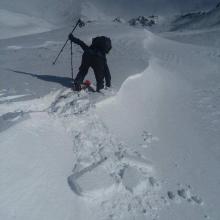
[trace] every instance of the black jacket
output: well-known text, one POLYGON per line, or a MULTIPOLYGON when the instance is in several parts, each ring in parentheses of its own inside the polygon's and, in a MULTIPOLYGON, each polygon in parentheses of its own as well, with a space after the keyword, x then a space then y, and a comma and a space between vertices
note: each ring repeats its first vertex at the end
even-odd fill
POLYGON ((81 84, 85 77, 88 65, 92 67, 95 73, 96 78, 97 82, 97 90, 101 90, 104 86, 103 79, 105 79, 106 84, 107 88, 111 86, 111 76, 108 65, 107 64, 106 53, 100 48, 95 47, 93 44, 89 46, 79 39, 75 37, 72 35, 70 35, 69 38, 72 42, 80 46, 84 52, 82 60, 82 64, 81 64, 79 73, 76 77, 75 82, 81 84))

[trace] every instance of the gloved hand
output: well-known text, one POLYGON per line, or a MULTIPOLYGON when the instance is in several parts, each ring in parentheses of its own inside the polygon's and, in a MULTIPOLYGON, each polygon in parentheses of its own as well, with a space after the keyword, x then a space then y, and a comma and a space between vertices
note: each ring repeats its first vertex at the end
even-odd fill
POLYGON ((70 33, 68 37, 68 38, 72 43, 74 41, 74 37, 72 33, 70 33))

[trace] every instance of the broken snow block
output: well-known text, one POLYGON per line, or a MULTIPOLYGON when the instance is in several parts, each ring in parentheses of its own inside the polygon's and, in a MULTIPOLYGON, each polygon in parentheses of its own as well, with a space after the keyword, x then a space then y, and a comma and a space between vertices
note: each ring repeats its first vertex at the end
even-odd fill
POLYGON ((122 182, 123 184, 128 190, 133 191, 133 190, 140 182, 144 180, 143 177, 139 171, 134 167, 129 166, 129 167, 126 168, 123 175, 122 182))
POLYGON ((103 167, 100 166, 90 171, 85 173, 76 180, 82 192, 97 190, 102 189, 108 188, 114 184, 114 180, 113 179, 109 174, 103 167))

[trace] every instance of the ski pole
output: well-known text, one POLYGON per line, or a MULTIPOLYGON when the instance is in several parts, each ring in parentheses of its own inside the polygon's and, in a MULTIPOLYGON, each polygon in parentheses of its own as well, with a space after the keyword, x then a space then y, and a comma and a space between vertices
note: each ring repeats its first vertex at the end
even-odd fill
MULTIPOLYGON (((69 40, 68 38, 65 43, 59 53, 55 60, 54 59, 53 65, 55 65, 60 55, 63 51, 65 47, 69 40)), ((79 18, 71 33, 72 34, 80 23, 81 23, 81 21, 79 18)))
POLYGON ((71 41, 71 69, 72 81, 74 81, 73 76, 73 44, 71 41))

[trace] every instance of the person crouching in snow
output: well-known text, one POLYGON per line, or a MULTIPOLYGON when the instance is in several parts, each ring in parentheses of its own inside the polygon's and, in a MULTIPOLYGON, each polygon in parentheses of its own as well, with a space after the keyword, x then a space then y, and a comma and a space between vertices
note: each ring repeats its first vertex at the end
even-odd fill
POLYGON ((112 48, 112 47, 110 38, 103 36, 93 38, 92 43, 90 46, 86 45, 84 42, 70 34, 69 35, 69 40, 74 43, 78 45, 82 48, 84 52, 82 56, 81 66, 79 67, 79 71, 75 79, 74 80, 74 89, 78 91, 82 90, 81 89, 81 83, 82 85, 84 79, 87 74, 90 67, 93 69, 95 75, 96 81, 96 91, 98 92, 102 89, 104 88, 104 78, 105 80, 105 86, 110 88, 111 84, 111 75, 107 64, 106 53, 107 55, 112 48))

